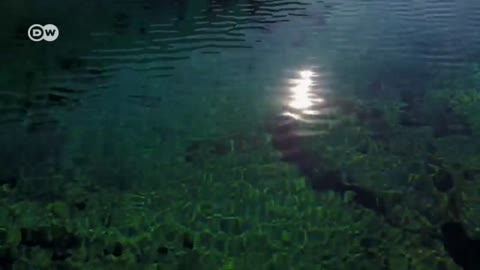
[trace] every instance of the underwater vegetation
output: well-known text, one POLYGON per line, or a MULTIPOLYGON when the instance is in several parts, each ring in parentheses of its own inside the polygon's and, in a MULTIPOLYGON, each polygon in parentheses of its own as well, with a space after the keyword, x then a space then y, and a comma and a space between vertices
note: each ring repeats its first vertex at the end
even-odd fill
MULTIPOLYGON (((303 127, 290 118, 277 117, 267 130, 247 133, 193 140, 183 146, 184 150, 174 163, 162 166, 157 170, 147 170, 151 165, 145 165, 145 176, 154 188, 124 187, 114 179, 94 178, 89 168, 76 167, 51 173, 35 183, 35 192, 28 188, 28 175, 3 179, 0 213, 0 264, 3 269, 217 269, 282 269, 286 265, 300 269, 356 269, 474 269, 478 262, 478 245, 474 207, 463 194, 478 185, 475 159, 468 160, 455 155, 449 156, 443 140, 450 145, 471 135, 435 137, 431 129, 426 132, 430 136, 419 141, 416 128, 406 127, 385 117, 381 108, 352 106, 352 101, 332 103, 340 107, 347 104, 345 111, 361 121, 346 122, 330 129, 321 139, 311 142, 306 138, 297 136, 295 131, 303 127), (389 134, 414 133, 412 141, 407 135, 386 139, 371 131, 380 121, 387 121, 380 126, 392 128, 389 134), (350 134, 348 144, 334 144, 343 133, 350 134), (386 181, 383 174, 386 168, 393 169, 395 173, 386 174, 391 181, 386 181), (465 163, 456 164, 459 158, 465 163)), ((152 164, 147 154, 138 164, 152 164)), ((97 174, 107 178, 113 176, 106 172, 97 174)))
MULTIPOLYGON (((0 269, 287 269, 472 270, 478 268, 480 229, 478 134, 480 130, 480 71, 475 69, 457 80, 437 81, 435 77, 452 78, 407 70, 413 67, 361 77, 358 84, 348 85, 354 91, 329 98, 324 106, 337 110, 338 123, 324 128, 325 134, 314 138, 298 135, 306 127, 291 118, 274 114, 265 117, 267 125, 253 124, 241 111, 238 116, 251 125, 222 132, 212 132, 216 136, 192 136, 190 126, 178 133, 161 126, 172 116, 156 113, 150 123, 143 113, 132 121, 145 121, 148 132, 124 122, 113 123, 105 116, 109 125, 99 129, 91 119, 87 119, 87 131, 66 128, 61 118, 65 109, 85 109, 83 96, 104 90, 101 86, 117 67, 108 67, 107 61, 83 58, 79 52, 73 49, 57 53, 50 67, 37 73, 44 60, 18 61, 19 70, 11 82, 21 85, 14 93, 1 92, 0 215, 0 269), (75 87, 55 81, 47 86, 42 85, 43 72, 81 78, 75 87), (372 103, 359 93, 377 97, 372 103)), ((245 1, 243 8, 234 8, 239 1, 227 0, 162 2, 142 0, 142 10, 159 24, 172 20, 180 30, 171 36, 147 35, 151 32, 168 32, 172 30, 147 24, 143 19, 135 20, 138 10, 128 8, 131 1, 123 1, 119 9, 107 14, 107 2, 99 1, 100 11, 95 17, 111 18, 98 30, 113 29, 109 40, 118 41, 132 33, 145 39, 142 46, 158 38, 161 49, 151 49, 151 56, 139 61, 149 63, 166 62, 165 66, 153 67, 157 76, 171 76, 175 61, 186 60, 194 48, 178 49, 182 54, 163 56, 177 50, 173 41, 196 31, 203 33, 200 25, 221 23, 223 18, 240 14, 239 19, 227 22, 229 34, 242 37, 243 32, 229 32, 243 28, 256 28, 270 34, 273 22, 285 22, 286 16, 272 13, 286 3, 288 13, 302 13, 307 5, 296 1, 245 1), (243 15, 260 16, 252 21, 243 15), (206 18, 197 25, 196 17, 206 18), (191 8, 198 4, 206 9, 191 8)), ((172 96, 140 92, 123 96, 143 112, 169 106, 172 96)), ((195 119, 219 118, 232 112, 237 103, 225 103, 226 111, 212 107, 215 112, 195 119)), ((219 47, 243 47, 241 37, 226 44, 207 44, 207 49, 219 54, 219 47)), ((29 21, 23 21, 15 33, 14 45, 25 46, 24 28, 29 21)), ((223 118, 210 120, 218 126, 233 120, 223 118)), ((86 8, 94 2, 77 7, 80 15, 86 8)), ((148 68, 140 67, 137 74, 147 73, 148 68)), ((293 47, 303 47, 302 38, 293 47)), ((108 53, 93 56, 112 58, 108 53)))
MULTIPOLYGON (((432 181, 430 187, 423 185, 422 190, 412 191, 424 197, 426 189, 432 189, 427 196, 441 200, 439 208, 446 208, 432 210, 438 206, 424 208, 416 203, 412 206, 417 207, 430 225, 423 233, 443 242, 445 249, 455 262, 464 269, 476 269, 480 263, 480 238, 471 238, 461 222, 468 218, 463 215, 461 195, 463 178, 474 172, 465 168, 462 176, 456 177, 453 166, 460 166, 456 162, 452 165, 440 156, 437 141, 446 138, 471 138, 476 133, 474 127, 479 123, 473 108, 478 109, 480 104, 476 104, 478 93, 480 93, 480 82, 477 78, 478 70, 474 68, 472 81, 466 91, 458 90, 452 91, 447 88, 441 90, 437 89, 417 96, 414 102, 406 102, 398 112, 397 123, 388 120, 381 110, 358 106, 346 101, 335 101, 328 106, 335 106, 348 113, 353 113, 358 121, 371 129, 369 118, 381 119, 383 131, 389 134, 387 142, 384 136, 377 137, 374 131, 369 136, 380 145, 385 144, 385 150, 390 151, 388 142, 396 140, 397 145, 402 138, 397 135, 402 130, 401 136, 406 137, 404 133, 419 129, 431 130, 421 142, 424 146, 413 151, 425 151, 422 156, 426 172, 432 181), (431 210, 439 212, 431 216, 431 210)), ((352 179, 352 174, 345 178, 343 171, 349 167, 342 164, 336 165, 321 152, 326 148, 316 148, 305 142, 300 121, 290 116, 282 116, 277 118, 271 130, 273 146, 282 154, 282 159, 295 165, 306 178, 312 189, 318 192, 334 191, 343 194, 353 192, 352 202, 371 210, 384 217, 384 221, 395 227, 405 228, 402 219, 394 210, 401 201, 398 197, 399 193, 379 189, 375 185, 369 186, 361 180, 352 179)), ((391 166, 383 166, 381 170, 390 170, 391 166)), ((478 223, 473 226, 478 231, 478 223)), ((426 177, 418 175, 419 179, 426 177)), ((479 149, 475 143, 474 148, 479 149)), ((405 196, 402 200, 408 200, 405 196)))

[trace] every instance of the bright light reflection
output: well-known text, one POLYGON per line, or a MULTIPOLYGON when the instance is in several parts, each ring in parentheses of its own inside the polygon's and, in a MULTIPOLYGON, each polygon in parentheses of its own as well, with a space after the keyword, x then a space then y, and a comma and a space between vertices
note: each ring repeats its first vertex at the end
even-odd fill
POLYGON ((309 70, 304 70, 299 72, 300 78, 290 80, 291 85, 290 90, 291 94, 290 99, 288 106, 295 110, 299 110, 306 114, 312 114, 312 110, 308 110, 314 105, 315 102, 323 101, 320 99, 315 97, 311 92, 313 84, 312 77, 316 74, 309 70))
POLYGON ((287 112, 283 113, 283 115, 291 117, 295 119, 296 120, 302 120, 300 116, 296 114, 290 112, 287 112))
POLYGON ((312 71, 308 70, 302 70, 304 71, 300 71, 300 75, 302 78, 306 78, 310 79, 314 74, 312 71))

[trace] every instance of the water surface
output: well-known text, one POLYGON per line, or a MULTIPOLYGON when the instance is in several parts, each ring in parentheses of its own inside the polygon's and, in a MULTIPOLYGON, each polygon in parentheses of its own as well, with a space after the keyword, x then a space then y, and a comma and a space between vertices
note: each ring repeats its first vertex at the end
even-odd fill
MULTIPOLYGON (((473 67, 479 62, 480 36, 480 1, 342 1, 287 1, 116 1, 105 1, 62 4, 47 0, 37 4, 9 1, 2 3, 4 30, 0 35, 0 60, 5 64, 0 67, 0 131, 2 174, 5 184, 17 186, 18 192, 12 199, 46 202, 68 200, 71 185, 85 188, 112 189, 120 194, 140 192, 140 211, 174 209, 173 200, 183 201, 185 209, 204 202, 200 190, 208 193, 213 204, 211 211, 246 218, 245 230, 256 226, 250 214, 261 215, 268 224, 268 215, 245 202, 250 200, 235 192, 227 196, 217 186, 261 191, 283 202, 289 197, 279 191, 273 195, 266 190, 275 190, 277 183, 303 177, 320 192, 353 190, 360 194, 377 194, 391 204, 380 215, 393 230, 410 227, 395 219, 399 212, 397 204, 428 220, 431 230, 438 234, 441 223, 462 221, 472 235, 480 221, 474 214, 475 182, 466 182, 463 176, 479 168, 476 158, 478 123, 474 116, 479 82, 473 67), (60 39, 51 43, 33 43, 26 36, 26 29, 32 23, 55 23, 61 31, 60 39), (451 184, 459 190, 459 183, 471 191, 465 205, 455 204, 451 184), (160 204, 147 207, 145 192, 170 190, 160 204), (466 99, 456 96, 455 89, 465 90, 466 99), (58 185, 68 187, 65 192, 49 190, 58 185), (229 198, 236 198, 237 206, 225 206, 229 198), (448 200, 452 208, 435 207, 448 200), (342 184, 342 188, 332 188, 328 181, 342 184)), ((202 230, 207 221, 189 223, 181 214, 175 221, 193 230, 202 230)), ((353 200, 352 209, 379 210, 358 200, 353 200)), ((304 213, 319 202, 311 203, 285 212, 304 213)), ((325 259, 311 264, 330 267, 335 264, 325 259)), ((415 224, 413 231, 420 232, 423 225, 415 224)))

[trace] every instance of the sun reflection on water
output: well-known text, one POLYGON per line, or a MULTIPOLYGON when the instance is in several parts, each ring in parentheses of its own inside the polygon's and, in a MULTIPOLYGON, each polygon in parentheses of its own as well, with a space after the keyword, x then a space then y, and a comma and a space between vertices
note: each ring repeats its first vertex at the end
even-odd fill
POLYGON ((297 120, 301 120, 304 118, 301 116, 312 115, 317 115, 321 113, 314 109, 315 105, 324 101, 324 100, 312 91, 316 85, 314 81, 314 77, 318 77, 313 71, 309 70, 303 70, 298 72, 298 77, 289 80, 289 93, 287 107, 289 108, 284 113, 284 115, 292 117, 297 120))

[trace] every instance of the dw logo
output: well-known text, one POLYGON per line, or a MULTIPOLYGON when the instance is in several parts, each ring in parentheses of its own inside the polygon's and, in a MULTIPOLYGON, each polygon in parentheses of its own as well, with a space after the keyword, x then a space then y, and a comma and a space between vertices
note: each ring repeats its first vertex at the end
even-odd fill
POLYGON ((59 30, 58 29, 55 25, 51 24, 47 24, 43 26, 39 24, 34 24, 29 27, 28 32, 28 36, 32 41, 36 42, 44 40, 50 42, 54 41, 58 38, 59 34, 59 30))

